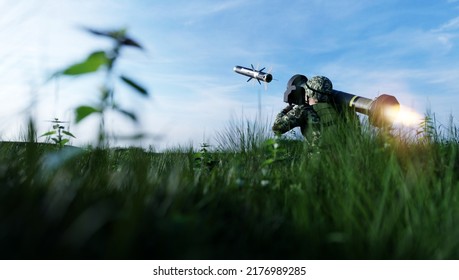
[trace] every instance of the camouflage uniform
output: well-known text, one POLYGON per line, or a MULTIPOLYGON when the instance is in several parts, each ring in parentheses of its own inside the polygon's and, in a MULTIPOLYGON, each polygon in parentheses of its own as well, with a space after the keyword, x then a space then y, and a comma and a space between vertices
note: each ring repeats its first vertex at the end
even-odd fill
POLYGON ((312 105, 306 104, 293 106, 289 105, 277 115, 272 128, 276 134, 282 134, 296 127, 300 127, 302 133, 310 148, 310 153, 319 153, 319 147, 323 146, 324 139, 330 138, 331 140, 336 133, 338 124, 341 118, 337 110, 329 102, 328 98, 332 91, 332 83, 328 78, 320 76, 316 76, 306 82, 305 87, 304 85, 306 98, 315 98, 319 103, 312 105))
POLYGON ((318 143, 320 135, 320 119, 317 113, 313 108, 313 107, 307 104, 302 105, 288 106, 277 115, 273 125, 273 131, 277 134, 283 134, 296 127, 300 127, 302 133, 308 143, 312 147, 316 147, 320 143, 318 143))

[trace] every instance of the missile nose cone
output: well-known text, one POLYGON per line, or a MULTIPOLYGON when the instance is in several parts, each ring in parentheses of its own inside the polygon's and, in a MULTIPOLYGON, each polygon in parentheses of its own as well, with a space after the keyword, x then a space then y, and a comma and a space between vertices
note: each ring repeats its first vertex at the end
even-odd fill
POLYGON ((233 67, 233 71, 239 73, 240 73, 240 71, 245 67, 242 67, 237 65, 233 67))

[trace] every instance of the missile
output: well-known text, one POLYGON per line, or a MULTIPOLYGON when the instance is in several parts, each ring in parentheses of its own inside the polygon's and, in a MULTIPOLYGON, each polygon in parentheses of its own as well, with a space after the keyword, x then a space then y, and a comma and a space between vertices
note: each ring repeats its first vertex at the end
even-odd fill
POLYGON ((246 81, 248 82, 252 79, 254 78, 255 79, 261 84, 260 80, 261 81, 268 83, 269 83, 273 80, 273 76, 269 73, 264 72, 262 71, 266 68, 265 67, 259 70, 254 69, 253 65, 251 65, 252 69, 240 66, 234 66, 233 71, 239 74, 245 75, 246 76, 250 78, 246 81))

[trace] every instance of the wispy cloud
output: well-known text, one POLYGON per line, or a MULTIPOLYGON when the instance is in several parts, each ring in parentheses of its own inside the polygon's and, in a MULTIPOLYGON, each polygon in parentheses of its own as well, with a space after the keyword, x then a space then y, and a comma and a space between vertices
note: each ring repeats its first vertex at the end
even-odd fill
POLYGON ((200 15, 213 15, 229 11, 240 7, 247 4, 247 1, 241 0, 234 0, 230 1, 220 2, 211 1, 203 5, 199 5, 199 7, 195 7, 201 9, 197 14, 200 15))
POLYGON ((440 32, 457 31, 455 30, 459 29, 459 16, 449 20, 449 21, 437 28, 432 31, 436 32, 440 32))
POLYGON ((202 21, 209 17, 229 12, 247 5, 251 2, 241 0, 227 1, 212 1, 208 0, 200 1, 194 1, 176 0, 178 1, 163 3, 153 3, 146 1, 141 5, 145 6, 145 10, 140 13, 146 16, 145 12, 150 15, 154 15, 154 17, 163 20, 171 20, 176 23, 193 24, 197 22, 202 21), (164 11, 172 11, 166 13, 164 11))

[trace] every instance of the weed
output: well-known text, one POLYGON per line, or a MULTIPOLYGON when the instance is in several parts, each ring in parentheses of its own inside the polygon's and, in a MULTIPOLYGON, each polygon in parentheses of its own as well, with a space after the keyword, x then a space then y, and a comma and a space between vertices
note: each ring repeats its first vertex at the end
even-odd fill
POLYGON ((51 139, 59 148, 61 148, 70 141, 70 138, 65 138, 64 136, 75 138, 75 137, 72 133, 67 130, 64 129, 66 128, 60 124, 65 123, 67 122, 60 121, 57 117, 51 122, 53 123, 52 130, 49 131, 41 135, 40 137, 47 137, 51 139))
POLYGON ((202 143, 199 151, 193 154, 194 160, 194 165, 196 170, 203 171, 208 171, 215 167, 218 162, 218 161, 214 159, 214 154, 209 150, 211 146, 210 145, 206 143, 202 143))
POLYGON ((115 102, 115 90, 113 80, 115 76, 122 82, 127 85, 135 91, 143 96, 148 96, 149 94, 147 90, 136 82, 131 78, 125 75, 115 75, 115 70, 115 65, 121 55, 121 49, 128 47, 133 47, 142 50, 142 46, 127 35, 127 31, 123 29, 111 31, 103 31, 87 28, 88 32, 94 35, 110 39, 113 43, 113 48, 106 50, 100 50, 92 52, 84 61, 72 65, 61 71, 59 71, 53 76, 79 76, 85 74, 93 73, 99 71, 105 71, 105 79, 100 90, 100 95, 99 102, 95 106, 89 105, 81 105, 75 109, 76 123, 78 123, 89 116, 97 113, 100 117, 98 140, 98 147, 106 145, 107 138, 107 134, 105 130, 105 114, 107 110, 112 110, 121 114, 135 122, 139 121, 135 113, 124 109, 115 102))

